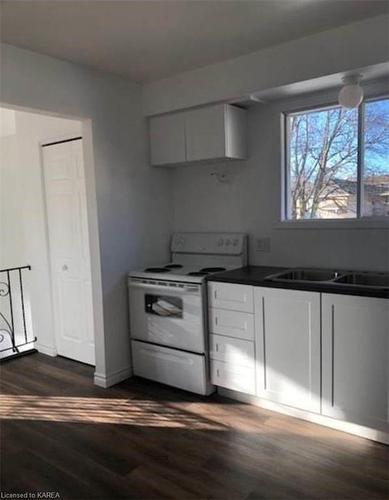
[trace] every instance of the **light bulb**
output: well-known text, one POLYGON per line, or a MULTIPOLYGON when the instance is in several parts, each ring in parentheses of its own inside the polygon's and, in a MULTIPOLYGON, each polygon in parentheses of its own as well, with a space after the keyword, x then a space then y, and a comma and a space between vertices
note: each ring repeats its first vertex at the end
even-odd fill
POLYGON ((343 81, 345 84, 342 88, 339 93, 338 100, 340 105, 345 108, 350 109, 357 108, 361 104, 364 95, 362 87, 359 84, 361 77, 360 75, 357 76, 344 78, 343 81))

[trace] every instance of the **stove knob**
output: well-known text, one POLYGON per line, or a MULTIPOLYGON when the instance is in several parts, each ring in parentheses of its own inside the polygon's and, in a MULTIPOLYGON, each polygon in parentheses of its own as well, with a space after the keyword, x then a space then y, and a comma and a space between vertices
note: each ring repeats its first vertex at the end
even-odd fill
POLYGON ((175 241, 175 243, 178 247, 182 247, 184 245, 185 241, 185 239, 181 236, 182 237, 177 237, 175 241))

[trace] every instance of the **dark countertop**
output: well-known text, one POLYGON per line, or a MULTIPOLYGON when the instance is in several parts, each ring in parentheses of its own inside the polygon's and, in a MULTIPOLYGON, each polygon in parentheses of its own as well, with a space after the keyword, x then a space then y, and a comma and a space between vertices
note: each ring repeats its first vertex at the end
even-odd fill
POLYGON ((207 281, 242 284, 272 288, 290 289, 297 290, 339 294, 383 298, 389 298, 389 290, 363 287, 347 284, 340 284, 328 282, 315 283, 311 282, 302 283, 292 282, 278 282, 266 281, 265 277, 291 268, 281 267, 251 266, 247 266, 237 269, 224 272, 216 273, 208 277, 207 281))

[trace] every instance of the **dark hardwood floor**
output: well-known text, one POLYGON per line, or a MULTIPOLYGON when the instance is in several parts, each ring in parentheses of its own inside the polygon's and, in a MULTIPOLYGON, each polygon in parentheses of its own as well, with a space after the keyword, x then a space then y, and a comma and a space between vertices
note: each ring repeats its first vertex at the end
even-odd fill
POLYGON ((93 386, 93 368, 68 360, 36 354, 4 363, 1 367, 1 491, 8 493, 57 491, 62 499, 158 499, 162 498, 187 499, 341 499, 389 499, 389 447, 333 430, 216 396, 204 398, 142 380, 133 379, 106 390, 93 386))

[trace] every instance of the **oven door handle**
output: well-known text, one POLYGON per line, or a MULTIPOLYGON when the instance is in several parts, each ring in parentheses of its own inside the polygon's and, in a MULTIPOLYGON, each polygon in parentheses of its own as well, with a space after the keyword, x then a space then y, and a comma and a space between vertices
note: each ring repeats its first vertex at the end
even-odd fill
POLYGON ((194 286, 188 285, 183 287, 183 288, 171 286, 167 285, 168 286, 160 285, 156 285, 141 283, 130 282, 130 288, 134 288, 149 291, 164 291, 167 293, 182 294, 184 293, 199 292, 199 286, 194 286))

